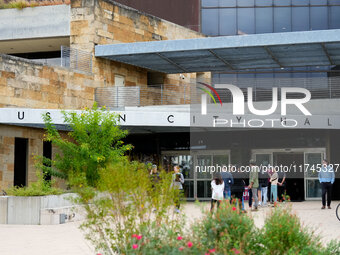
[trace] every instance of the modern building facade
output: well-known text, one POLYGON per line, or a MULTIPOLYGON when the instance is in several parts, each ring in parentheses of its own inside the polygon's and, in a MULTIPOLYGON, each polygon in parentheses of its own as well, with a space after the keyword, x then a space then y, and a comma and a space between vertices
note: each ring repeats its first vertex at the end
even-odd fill
MULTIPOLYGON (((224 1, 202 0, 197 16, 190 14, 187 20, 173 21, 185 25, 200 21, 201 33, 183 27, 109 0, 88 1, 74 0, 71 4, 30 8, 20 10, 1 10, 5 33, 0 34, 1 70, 0 159, 3 163, 1 171, 1 189, 13 185, 26 185, 35 179, 32 153, 53 157, 55 150, 48 144, 42 142, 43 128, 41 114, 48 111, 62 129, 64 124, 59 121, 60 109, 73 110, 91 106, 95 101, 120 113, 122 126, 129 129, 130 134, 126 140, 134 145, 133 157, 146 162, 153 162, 170 171, 174 164, 179 164, 186 179, 184 192, 189 199, 210 199, 211 172, 196 172, 196 166, 236 165, 245 167, 252 158, 260 165, 293 165, 302 166, 302 172, 287 178, 287 192, 293 200, 318 199, 321 195, 316 171, 304 167, 320 164, 323 158, 328 158, 334 164, 340 163, 340 125, 338 121, 340 112, 338 67, 340 63, 340 3, 336 1, 256 1, 252 0, 224 1), (294 117, 300 121, 297 127, 247 125, 232 126, 221 126, 216 129, 208 125, 195 126, 194 120, 201 118, 200 107, 202 95, 197 82, 204 82, 218 92, 208 103, 208 116, 214 111, 213 101, 221 102, 228 110, 223 119, 239 117, 232 114, 233 95, 220 90, 216 84, 232 84, 243 91, 245 99, 249 99, 248 88, 252 88, 255 109, 266 109, 272 98, 273 87, 301 87, 309 90, 312 94, 307 106, 313 116, 309 118, 289 108, 289 116, 282 116, 279 106, 270 118, 294 117)), ((339 183, 337 179, 332 197, 338 198, 339 183)), ((247 109, 244 118, 256 118, 247 109)), ((190 6, 196 11, 195 2, 190 6)), ((258 123, 263 117, 256 117, 258 123)))

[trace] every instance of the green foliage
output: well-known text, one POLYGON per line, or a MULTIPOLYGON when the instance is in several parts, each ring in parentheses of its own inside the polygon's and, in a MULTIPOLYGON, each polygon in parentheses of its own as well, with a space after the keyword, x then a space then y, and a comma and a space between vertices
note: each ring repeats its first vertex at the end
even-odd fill
POLYGON ((48 181, 44 180, 44 176, 39 171, 36 172, 37 177, 37 181, 33 183, 32 183, 27 187, 19 187, 15 186, 10 188, 6 191, 8 195, 15 196, 36 196, 55 195, 59 195, 63 193, 64 193, 64 191, 60 189, 53 187, 53 181, 48 181))
POLYGON ((331 240, 324 250, 323 253, 325 255, 331 254, 334 255, 340 255, 340 241, 338 240, 339 241, 333 240, 331 240))
POLYGON ((169 231, 167 234, 166 227, 160 227, 157 231, 153 231, 154 236, 147 232, 142 235, 134 235, 130 238, 129 247, 125 254, 221 254, 259 254, 270 255, 274 254, 295 255, 319 255, 340 254, 340 241, 331 241, 325 248, 320 244, 319 237, 302 226, 298 218, 291 211, 289 207, 278 207, 273 209, 271 215, 266 219, 264 228, 260 229, 256 228, 252 218, 248 215, 243 213, 234 205, 224 202, 216 213, 205 212, 207 215, 197 222, 182 235, 169 231))
POLYGON ((31 7, 31 4, 25 1, 11 1, 7 3, 6 3, 3 1, 1 1, 0 4, 0 9, 8 9, 15 8, 20 10, 27 7, 31 7))
POLYGON ((222 254, 229 254, 236 250, 243 254, 255 254, 258 249, 257 244, 257 230, 254 225, 253 219, 248 216, 239 209, 239 207, 234 204, 230 204, 228 200, 224 200, 221 204, 218 210, 214 213, 206 212, 204 218, 197 224, 193 225, 193 231, 196 243, 198 243, 202 248, 202 252, 206 252, 210 249, 215 249, 222 254))
POLYGON ((314 235, 314 233, 310 231, 302 225, 297 215, 293 214, 289 208, 290 207, 279 207, 272 211, 271 215, 267 219, 264 226, 262 236, 262 242, 264 246, 264 254, 311 254, 317 254, 321 249, 321 244, 318 237, 314 235))
POLYGON ((61 153, 57 153, 53 162, 49 159, 45 158, 41 161, 39 167, 45 172, 57 177, 68 180, 70 176, 82 176, 86 179, 86 183, 94 188, 99 178, 99 173, 100 169, 104 168, 109 164, 119 161, 126 151, 131 149, 132 145, 124 145, 121 139, 127 135, 127 131, 121 130, 117 124, 118 115, 108 112, 104 108, 98 109, 95 103, 92 109, 86 109, 80 113, 72 112, 63 112, 64 123, 69 124, 71 130, 68 134, 68 137, 64 137, 58 132, 49 115, 43 115, 47 133, 45 140, 52 141, 53 145, 57 146, 61 153))
POLYGON ((179 194, 179 190, 170 188, 172 181, 172 175, 163 171, 160 174, 160 180, 155 183, 151 177, 146 165, 136 162, 130 162, 126 157, 121 157, 120 161, 115 162, 110 164, 105 168, 100 169, 99 176, 96 189, 87 185, 86 179, 83 174, 70 177, 70 181, 81 199, 77 202, 84 204, 87 212, 87 219, 82 227, 87 234, 87 238, 91 240, 99 250, 103 250, 111 254, 115 252, 127 254, 130 250, 133 244, 132 235, 136 234, 145 236, 148 240, 152 240, 157 236, 166 240, 167 235, 173 235, 181 233, 184 224, 182 216, 174 213, 174 200, 179 194))

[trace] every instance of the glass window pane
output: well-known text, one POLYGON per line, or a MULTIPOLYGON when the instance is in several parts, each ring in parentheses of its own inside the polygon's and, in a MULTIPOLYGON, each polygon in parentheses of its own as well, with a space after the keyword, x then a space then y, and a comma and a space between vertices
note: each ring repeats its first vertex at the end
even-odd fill
POLYGON ((236 5, 236 0, 219 0, 219 6, 222 7, 235 7, 236 5))
POLYGON ((238 0, 237 3, 238 6, 247 7, 253 7, 254 5, 254 0, 238 0))
POLYGON ((311 30, 323 30, 328 29, 328 7, 310 7, 311 30))
POLYGON ((274 32, 290 32, 291 30, 291 8, 287 7, 277 7, 275 8, 274 9, 274 32))
POLYGON ((202 9, 202 33, 208 35, 218 35, 218 9, 202 9))
POLYGON ((194 198, 194 181, 188 181, 186 179, 183 185, 184 193, 184 197, 187 198, 194 198))
POLYGON ((297 6, 305 5, 309 5, 309 0, 292 0, 292 5, 294 6, 299 5, 297 6))
POLYGON ((240 34, 254 34, 255 32, 255 21, 254 8, 239 8, 238 11, 237 19, 238 29, 237 33, 240 34))
POLYGON ((290 6, 291 4, 291 0, 274 0, 273 3, 274 1, 274 6, 290 6))
POLYGON ((309 23, 309 7, 293 7, 292 10, 292 31, 306 31, 310 30, 309 23))
POLYGON ((310 4, 313 5, 327 5, 327 0, 310 0, 310 4))
POLYGON ((218 166, 222 167, 224 166, 228 166, 229 164, 229 155, 213 155, 213 164, 216 168, 216 170, 218 166))
POLYGON ((328 5, 340 5, 340 0, 329 0, 328 3, 328 5))
POLYGON ((273 2, 272 4, 272 0, 256 0, 256 6, 272 6, 273 2))
POLYGON ((319 171, 318 170, 318 166, 319 168, 322 162, 323 154, 321 153, 306 153, 305 156, 305 171, 306 177, 313 177, 317 178, 318 176, 319 171))
POLYGON ((256 162, 257 166, 261 167, 270 165, 272 164, 271 161, 271 154, 257 154, 255 155, 256 157, 256 162))
POLYGON ((218 2, 220 1, 216 0, 202 0, 202 7, 218 7, 218 2))
POLYGON ((197 197, 200 198, 211 198, 211 192, 212 194, 211 185, 211 180, 209 181, 197 181, 197 197))
POLYGON ((319 180, 308 180, 306 181, 307 191, 307 198, 316 198, 321 197, 322 193, 322 189, 319 180))
POLYGON ((335 29, 340 28, 340 6, 331 6, 330 9, 330 29, 335 29))
POLYGON ((195 165, 195 170, 197 175, 197 179, 210 179, 210 181, 212 176, 210 170, 210 168, 208 167, 212 166, 212 160, 211 155, 198 155, 197 158, 197 165, 195 165))
POLYGON ((256 13, 256 23, 255 21, 256 27, 256 33, 272 33, 273 31, 273 8, 268 7, 266 8, 257 8, 255 9, 256 13))
POLYGON ((220 14, 219 29, 219 35, 235 35, 237 34, 236 23, 236 8, 231 8, 233 9, 221 9, 219 10, 220 14))

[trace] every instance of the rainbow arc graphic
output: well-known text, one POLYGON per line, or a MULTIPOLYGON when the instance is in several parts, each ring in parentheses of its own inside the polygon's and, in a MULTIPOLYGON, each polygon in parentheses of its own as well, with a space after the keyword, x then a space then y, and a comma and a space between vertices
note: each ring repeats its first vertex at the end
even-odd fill
POLYGON ((211 97, 215 104, 217 104, 216 100, 215 99, 215 98, 211 92, 213 92, 215 94, 219 101, 222 107, 222 105, 223 105, 220 97, 216 90, 210 85, 207 84, 202 82, 197 82, 200 84, 206 87, 207 88, 203 88, 199 87, 198 88, 206 93, 211 97))

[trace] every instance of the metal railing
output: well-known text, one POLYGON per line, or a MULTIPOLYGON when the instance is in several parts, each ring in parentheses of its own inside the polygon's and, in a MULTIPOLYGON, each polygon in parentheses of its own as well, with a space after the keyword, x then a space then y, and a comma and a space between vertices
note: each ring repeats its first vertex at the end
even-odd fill
MULTIPOLYGON (((119 108, 127 106, 140 106, 163 105, 178 105, 194 103, 200 103, 202 91, 197 89, 198 84, 193 84, 183 83, 178 85, 166 84, 142 86, 116 87, 104 87, 96 88, 95 95, 95 99, 99 106, 105 106, 109 108, 119 108)), ((308 89, 311 93, 312 99, 325 99, 340 98, 340 77, 325 77, 323 78, 286 78, 264 79, 252 79, 233 81, 221 81, 217 83, 232 84, 237 86, 242 90, 246 101, 248 97, 247 87, 252 87, 253 97, 253 101, 272 101, 272 87, 278 87, 278 98, 280 101, 281 93, 280 87, 299 87, 308 89)), ((216 89, 223 103, 232 102, 233 98, 229 90, 216 89)), ((287 98, 300 98, 304 96, 299 93, 288 93, 287 98)), ((211 92, 217 102, 217 96, 211 92)))
POLYGON ((104 87, 96 88, 95 95, 95 100, 99 106, 105 106, 109 108, 118 108, 128 106, 138 106, 161 105, 173 105, 186 104, 190 103, 190 85, 181 85, 161 84, 159 85, 151 85, 143 87, 139 86, 121 87, 104 87))
POLYGON ((60 62, 62 67, 66 67, 72 69, 89 73, 92 73, 92 54, 88 52, 73 48, 72 48, 65 46, 61 46, 61 58, 60 62))

